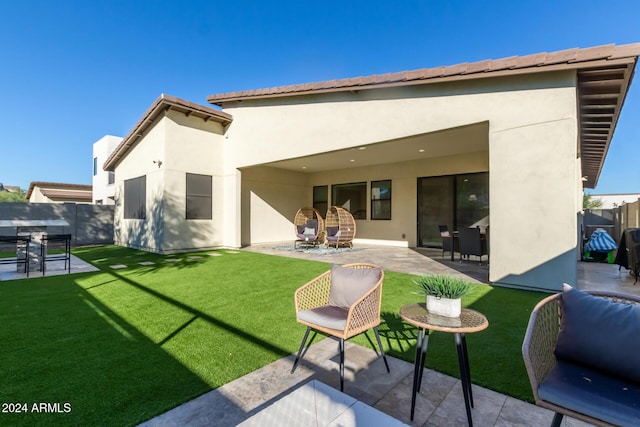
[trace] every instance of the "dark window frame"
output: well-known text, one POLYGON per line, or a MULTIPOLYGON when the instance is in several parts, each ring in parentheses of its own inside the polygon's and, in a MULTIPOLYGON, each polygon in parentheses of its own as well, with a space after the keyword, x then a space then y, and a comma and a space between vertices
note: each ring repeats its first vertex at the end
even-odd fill
POLYGON ((325 217, 327 212, 329 208, 329 196, 328 185, 323 185, 319 186, 313 186, 313 208, 317 209, 320 213, 323 218, 325 217), (324 197, 322 197, 322 194, 317 194, 322 192, 322 189, 324 189, 324 197))
POLYGON ((335 184, 331 186, 331 196, 332 206, 339 206, 344 208, 344 202, 337 197, 337 193, 343 188, 352 187, 363 187, 357 190, 360 193, 359 198, 361 200, 357 200, 358 205, 354 208, 360 208, 353 211, 354 206, 350 206, 349 211, 355 219, 366 219, 367 201, 367 181, 363 182, 358 182, 335 184))
POLYGON ((130 179, 124 181, 124 219, 146 219, 146 175, 130 179))
POLYGON ((371 220, 392 220, 392 180, 388 179, 384 180, 371 181, 371 205, 370 209, 371 215, 371 220), (379 197, 376 198, 375 189, 385 188, 389 191, 381 192, 377 192, 379 197), (389 184, 383 188, 382 184, 389 184), (386 206, 386 209, 383 207, 386 206))
POLYGON ((212 213, 213 207, 213 177, 210 175, 186 173, 185 194, 185 218, 188 220, 209 220, 213 219, 212 213))

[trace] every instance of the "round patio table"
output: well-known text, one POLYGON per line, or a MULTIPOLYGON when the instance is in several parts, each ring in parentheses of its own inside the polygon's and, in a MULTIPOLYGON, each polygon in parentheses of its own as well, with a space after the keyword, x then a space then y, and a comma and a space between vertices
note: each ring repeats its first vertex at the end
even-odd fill
POLYGON ((420 389, 423 373, 429 333, 431 331, 449 332, 454 334, 458 358, 462 386, 467 417, 469 426, 473 426, 471 411, 473 404, 473 399, 471 385, 471 379, 465 334, 481 331, 487 328, 489 324, 487 318, 482 314, 472 309, 462 308, 460 316, 456 318, 445 317, 427 312, 425 303, 404 305, 400 310, 400 315, 403 320, 418 328, 418 339, 416 345, 416 353, 415 360, 410 421, 413 421, 415 408, 416 396, 420 389))

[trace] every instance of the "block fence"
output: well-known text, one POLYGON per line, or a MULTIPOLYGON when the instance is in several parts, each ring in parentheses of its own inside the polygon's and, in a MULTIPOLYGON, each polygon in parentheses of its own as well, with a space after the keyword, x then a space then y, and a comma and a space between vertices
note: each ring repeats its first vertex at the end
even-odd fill
MULTIPOLYGON (((61 204, 47 203, 14 203, 2 202, 0 206, 0 220, 63 220, 69 223, 69 226, 61 227, 51 227, 50 233, 72 233, 72 246, 79 246, 105 244, 114 244, 114 206, 68 203, 61 204)), ((0 228, 0 235, 15 235, 17 230, 13 228, 0 228)))

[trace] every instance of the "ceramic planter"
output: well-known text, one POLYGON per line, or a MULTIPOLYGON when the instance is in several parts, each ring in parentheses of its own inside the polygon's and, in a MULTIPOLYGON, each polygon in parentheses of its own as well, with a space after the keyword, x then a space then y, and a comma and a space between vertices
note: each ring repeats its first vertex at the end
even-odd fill
POLYGON ((427 295, 426 300, 426 307, 429 312, 435 314, 447 317, 453 317, 451 318, 459 317, 461 312, 461 298, 453 299, 443 298, 427 295))

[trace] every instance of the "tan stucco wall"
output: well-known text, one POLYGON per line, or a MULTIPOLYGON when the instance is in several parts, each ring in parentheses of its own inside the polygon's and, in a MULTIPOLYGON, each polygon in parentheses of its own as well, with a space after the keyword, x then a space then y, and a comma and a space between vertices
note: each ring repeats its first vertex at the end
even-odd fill
POLYGON ((170 252, 220 246, 223 241, 223 224, 222 129, 219 123, 207 122, 195 117, 186 117, 182 113, 170 111, 156 123, 116 168, 116 184, 115 243, 157 252, 170 252), (186 173, 213 175, 213 220, 186 220, 186 173), (143 220, 123 219, 123 201, 122 192, 125 180, 143 175, 147 176, 147 218, 143 220), (159 167, 157 160, 163 162, 159 167))
MULTIPOLYGON (((577 132, 575 77, 573 72, 557 72, 544 75, 489 79, 427 86, 420 88, 401 88, 260 101, 243 101, 240 105, 224 109, 235 118, 228 132, 227 169, 237 168, 385 141, 477 123, 488 122, 488 169, 490 173, 491 244, 490 280, 513 286, 560 289, 562 282, 575 283, 575 262, 577 215, 580 210, 576 195, 577 132)), ((415 236, 415 193, 410 189, 417 177, 439 175, 434 169, 418 170, 394 183, 394 199, 403 192, 408 198, 399 213, 395 202, 392 209, 403 219, 387 226, 367 223, 358 224, 358 238, 397 238, 407 228, 407 236, 415 236)), ((355 171, 332 171, 331 176, 334 183, 366 180, 367 172, 361 171, 360 178, 337 178, 341 173, 351 174, 355 171)), ((471 172, 467 170, 454 171, 446 162, 434 161, 447 173, 471 172)), ((242 210, 249 209, 249 223, 255 223, 253 207, 243 204, 242 210)), ((316 182, 313 175, 307 196, 316 182)))
MULTIPOLYGON (((396 163, 377 167, 363 167, 313 174, 310 179, 311 187, 321 185, 329 185, 363 181, 367 181, 367 219, 357 220, 357 230, 356 239, 387 240, 394 244, 400 241, 406 242, 406 246, 413 247, 417 246, 417 177, 447 175, 460 173, 483 172, 488 171, 488 151, 452 156, 396 163), (392 183, 392 220, 370 220, 370 181, 391 179, 392 183)), ((308 192, 309 200, 313 196, 308 192)))
POLYGON ((278 242, 295 239, 293 220, 299 208, 312 205, 309 196, 309 178, 307 174, 266 167, 254 167, 242 171, 242 244, 247 245, 254 243, 278 242))
POLYGON ((32 203, 46 203, 51 202, 50 199, 43 195, 40 188, 41 187, 35 186, 29 198, 29 202, 32 203))
POLYGON ((242 171, 243 198, 242 203, 243 245, 294 240, 293 218, 300 207, 313 205, 312 190, 314 186, 330 185, 367 181, 367 200, 370 201, 370 181, 392 179, 392 220, 370 220, 370 205, 367 201, 367 219, 357 220, 357 239, 377 240, 379 244, 399 244, 405 242, 404 246, 415 247, 417 239, 416 221, 417 209, 417 177, 488 171, 488 151, 465 154, 453 157, 446 157, 390 164, 374 168, 364 167, 308 174, 267 167, 248 168, 242 171))

